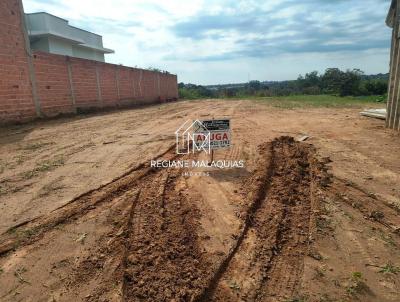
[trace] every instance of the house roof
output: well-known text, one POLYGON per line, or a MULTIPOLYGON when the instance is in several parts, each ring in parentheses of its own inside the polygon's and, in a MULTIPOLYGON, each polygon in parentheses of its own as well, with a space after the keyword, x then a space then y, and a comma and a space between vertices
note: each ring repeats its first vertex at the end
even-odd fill
POLYGON ((102 36, 73 26, 69 25, 68 20, 43 12, 26 14, 27 26, 29 37, 32 39, 38 38, 46 36, 55 38, 65 40, 80 47, 88 48, 101 53, 111 53, 115 52, 111 49, 103 47, 102 36))

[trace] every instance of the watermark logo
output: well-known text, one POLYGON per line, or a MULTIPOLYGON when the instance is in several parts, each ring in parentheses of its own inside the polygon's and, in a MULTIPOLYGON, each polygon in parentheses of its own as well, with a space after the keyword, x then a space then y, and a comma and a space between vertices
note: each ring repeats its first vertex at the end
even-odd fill
POLYGON ((151 160, 150 166, 153 168, 175 168, 184 169, 182 175, 186 177, 193 176, 210 176, 209 168, 229 169, 240 168, 244 168, 244 160, 238 160, 215 159, 214 151, 218 149, 227 148, 231 148, 231 124, 230 119, 222 119, 196 120, 192 121, 188 120, 181 125, 175 132, 176 142, 176 154, 188 154, 198 152, 204 152, 207 154, 211 154, 210 159, 197 159, 183 158, 175 160, 151 160), (199 170, 195 171, 189 170, 190 168, 199 170))
POLYGON ((187 120, 175 131, 176 141, 176 154, 188 154, 194 152, 203 151, 210 155, 211 149, 211 132, 207 128, 201 121, 197 120, 193 121, 187 120))

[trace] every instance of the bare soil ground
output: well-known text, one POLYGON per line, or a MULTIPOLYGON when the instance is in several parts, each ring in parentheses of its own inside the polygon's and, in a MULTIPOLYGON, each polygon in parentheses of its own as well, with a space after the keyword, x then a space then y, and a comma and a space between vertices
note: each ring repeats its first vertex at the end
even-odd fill
POLYGON ((206 100, 174 103, 140 109, 60 119, 0 129, 0 301, 320 301, 400 301, 400 135, 384 128, 384 122, 359 116, 360 108, 312 108, 282 109, 258 101, 206 100), (150 159, 203 159, 205 154, 176 155, 174 132, 185 120, 231 117, 233 147, 215 152, 215 160, 245 160, 245 169, 200 168, 196 169, 154 169, 149 166, 150 159), (189 177, 181 172, 200 172, 204 174, 189 177), (311 136, 305 143, 295 140, 304 135, 311 136))

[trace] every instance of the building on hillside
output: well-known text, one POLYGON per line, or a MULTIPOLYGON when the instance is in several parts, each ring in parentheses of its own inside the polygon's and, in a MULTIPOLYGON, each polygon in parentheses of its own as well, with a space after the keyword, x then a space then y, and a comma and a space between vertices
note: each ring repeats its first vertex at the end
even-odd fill
POLYGON ((105 62, 104 54, 114 53, 114 51, 103 46, 102 36, 90 32, 70 25, 67 20, 55 16, 44 12, 35 13, 25 14, 26 24, 30 42, 31 49, 50 53, 105 62))
POLYGON ((392 0, 388 15, 386 20, 386 24, 393 29, 392 33, 392 37, 390 59, 390 73, 388 89, 387 113, 386 122, 386 127, 397 130, 400 130, 400 49, 399 45, 400 43, 400 32, 399 28, 400 18, 400 0, 392 0))

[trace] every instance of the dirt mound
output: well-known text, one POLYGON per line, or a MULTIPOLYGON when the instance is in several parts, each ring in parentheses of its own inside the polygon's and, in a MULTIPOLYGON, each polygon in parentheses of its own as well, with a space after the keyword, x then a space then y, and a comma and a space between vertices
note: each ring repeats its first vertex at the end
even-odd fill
POLYGON ((213 281, 200 299, 202 301, 279 301, 294 296, 298 286, 303 267, 303 259, 312 243, 312 238, 315 227, 315 217, 318 212, 318 202, 315 195, 315 188, 328 181, 328 176, 325 172, 322 165, 316 160, 314 148, 308 145, 296 142, 290 137, 282 137, 260 148, 262 153, 269 153, 269 159, 264 167, 265 174, 255 176, 255 184, 260 190, 249 209, 245 226, 236 246, 228 260, 217 273, 218 279, 213 281))

